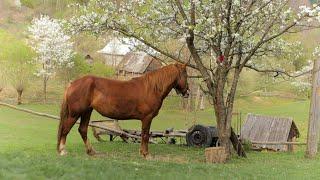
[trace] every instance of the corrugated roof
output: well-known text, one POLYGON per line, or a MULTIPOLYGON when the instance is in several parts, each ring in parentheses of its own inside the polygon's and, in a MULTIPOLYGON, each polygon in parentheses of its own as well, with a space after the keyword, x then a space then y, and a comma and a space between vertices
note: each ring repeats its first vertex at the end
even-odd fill
POLYGON ((299 11, 300 11, 300 8, 298 7, 303 6, 308 6, 310 7, 312 3, 308 0, 290 0, 289 2, 289 6, 293 8, 294 10, 299 11))
POLYGON ((124 38, 120 40, 116 38, 114 38, 102 49, 96 52, 100 53, 114 55, 124 55, 131 51, 131 49, 135 48, 132 46, 134 45, 130 45, 129 40, 130 39, 124 38))
MULTIPOLYGON (((248 114, 247 119, 242 128, 240 138, 243 140, 247 140, 251 142, 287 142, 288 140, 289 134, 292 129, 293 133, 294 136, 298 137, 299 135, 298 129, 294 123, 292 118, 288 118, 276 117, 260 115, 248 114)), ((272 145, 260 144, 256 144, 254 147, 271 149, 275 150, 286 151, 287 145, 272 145)))
POLYGON ((130 52, 125 55, 123 59, 119 64, 118 69, 121 70, 128 72, 139 73, 144 73, 147 68, 151 62, 152 62, 153 58, 147 54, 143 52, 130 52))

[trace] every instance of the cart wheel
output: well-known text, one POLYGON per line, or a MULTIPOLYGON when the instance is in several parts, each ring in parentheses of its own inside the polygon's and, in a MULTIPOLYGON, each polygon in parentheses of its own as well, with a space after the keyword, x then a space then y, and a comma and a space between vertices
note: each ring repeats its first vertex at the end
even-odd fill
POLYGON ((212 144, 212 134, 211 130, 207 127, 200 125, 195 125, 191 127, 186 135, 186 139, 188 147, 189 146, 208 147, 212 144))

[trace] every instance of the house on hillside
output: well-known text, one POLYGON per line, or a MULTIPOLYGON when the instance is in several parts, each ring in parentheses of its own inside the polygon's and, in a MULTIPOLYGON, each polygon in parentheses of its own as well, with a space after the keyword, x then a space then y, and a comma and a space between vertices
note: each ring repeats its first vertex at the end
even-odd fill
POLYGON ((117 69, 118 71, 118 75, 124 78, 125 79, 134 77, 139 76, 149 71, 152 71, 157 69, 161 67, 162 63, 158 60, 152 57, 144 52, 129 52, 124 56, 122 60, 118 65, 117 69))
POLYGON ((298 7, 302 6, 306 6, 310 7, 311 5, 311 1, 309 0, 291 0, 289 1, 289 5, 292 9, 293 7, 293 10, 298 11, 301 9, 298 7))
POLYGON ((119 40, 118 38, 113 38, 104 48, 96 52, 103 54, 104 58, 105 58, 104 62, 105 64, 113 67, 117 67, 122 60, 125 55, 133 49, 133 46, 125 42, 129 42, 129 40, 125 38, 119 40))

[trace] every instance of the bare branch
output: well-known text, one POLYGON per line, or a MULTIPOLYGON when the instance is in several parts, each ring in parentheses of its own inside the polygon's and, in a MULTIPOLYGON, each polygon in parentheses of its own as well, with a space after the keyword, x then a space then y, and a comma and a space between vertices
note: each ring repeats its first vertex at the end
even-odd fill
POLYGON ((251 65, 245 65, 244 67, 251 69, 258 72, 267 73, 276 73, 275 77, 279 76, 280 75, 284 75, 291 78, 296 78, 302 76, 303 76, 312 72, 312 70, 311 70, 297 74, 291 74, 283 70, 269 69, 260 69, 251 65))
MULTIPOLYGON (((135 34, 127 32, 125 29, 118 27, 120 28, 115 28, 112 30, 119 32, 128 37, 131 37, 139 41, 149 47, 163 55, 168 57, 175 61, 182 63, 185 63, 173 55, 169 53, 164 51, 161 49, 157 47, 151 43, 143 39, 135 34)), ((189 63, 187 63, 187 67, 188 66, 194 69, 198 69, 197 67, 189 63)))

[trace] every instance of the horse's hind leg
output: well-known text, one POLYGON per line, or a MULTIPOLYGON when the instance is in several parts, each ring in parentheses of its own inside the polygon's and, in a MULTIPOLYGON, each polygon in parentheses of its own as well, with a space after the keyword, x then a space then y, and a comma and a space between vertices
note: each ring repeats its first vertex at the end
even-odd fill
POLYGON ((152 120, 152 118, 146 118, 142 120, 142 125, 141 138, 142 138, 141 142, 140 153, 143 157, 147 159, 151 157, 148 150, 148 146, 150 134, 149 135, 150 131, 150 128, 152 120))
POLYGON ((63 123, 61 126, 60 140, 59 143, 58 151, 60 155, 66 155, 67 153, 67 151, 65 149, 66 139, 68 134, 73 126, 76 122, 78 118, 79 117, 73 117, 69 116, 63 123))
POLYGON ((95 155, 96 153, 96 151, 94 150, 87 137, 88 126, 90 119, 92 111, 92 109, 89 109, 81 115, 81 121, 78 130, 82 138, 86 148, 86 153, 89 155, 95 155))

